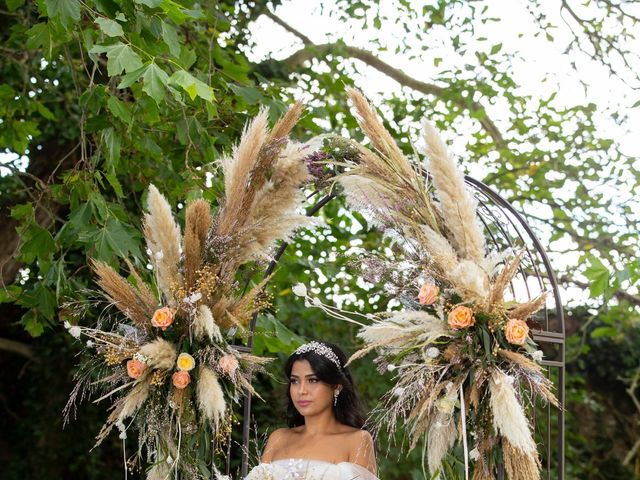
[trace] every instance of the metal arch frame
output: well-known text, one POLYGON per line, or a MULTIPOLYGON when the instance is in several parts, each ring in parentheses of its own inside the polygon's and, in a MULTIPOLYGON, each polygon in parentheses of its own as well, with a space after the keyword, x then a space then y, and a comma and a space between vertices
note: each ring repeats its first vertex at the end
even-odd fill
MULTIPOLYGON (((553 294, 558 331, 549 330, 548 310, 545 312, 546 321, 545 330, 535 330, 532 334, 534 340, 539 343, 550 344, 558 347, 559 360, 542 360, 541 365, 558 368, 558 398, 560 405, 557 422, 558 431, 556 461, 557 459, 557 480, 564 480, 564 456, 565 452, 564 431, 565 379, 565 325, 561 298, 555 274, 545 250, 531 228, 517 210, 496 192, 484 183, 466 175, 464 181, 476 191, 484 195, 498 207, 506 212, 518 222, 517 226, 510 218, 506 218, 524 243, 524 239, 520 233, 518 226, 524 230, 531 241, 545 268, 548 281, 553 294)), ((251 397, 247 391, 244 398, 243 413, 241 476, 243 478, 248 474, 250 431, 251 397)), ((313 216, 338 195, 332 192, 323 197, 306 211, 306 216, 313 216)), ((279 247, 264 273, 264 278, 272 273, 289 243, 283 242, 279 247)), ((253 349, 253 337, 257 321, 257 314, 252 317, 249 328, 249 335, 246 346, 237 346, 238 350, 250 353, 253 349)), ((480 207, 486 208, 510 244, 508 232, 500 226, 498 219, 484 202, 479 200, 480 207)), ((550 407, 548 407, 547 424, 547 451, 551 453, 551 418, 550 407)), ((532 262, 540 286, 544 287, 542 281, 543 277, 538 270, 536 263, 532 262)), ((547 455, 547 469, 549 480, 551 473, 551 455, 547 455)), ((480 219, 495 242, 495 239, 483 217, 480 219)), ((230 468, 230 455, 227 455, 227 474, 230 468)), ((310 194, 307 198, 312 198, 318 194, 319 190, 310 194)), ((533 259, 530 250, 524 245, 528 254, 533 259)))

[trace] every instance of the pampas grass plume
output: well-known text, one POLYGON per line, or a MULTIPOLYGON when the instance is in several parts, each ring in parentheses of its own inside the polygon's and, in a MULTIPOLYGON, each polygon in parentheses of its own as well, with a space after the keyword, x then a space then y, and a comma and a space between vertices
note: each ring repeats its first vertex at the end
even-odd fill
POLYGON ((428 462, 429 470, 433 476, 440 467, 442 460, 447 453, 453 446, 457 438, 458 432, 455 422, 451 416, 438 411, 432 420, 428 434, 428 462))
POLYGON ((386 129, 376 111, 361 92, 355 89, 347 87, 346 91, 357 112, 356 116, 359 124, 378 152, 392 160, 395 166, 401 168, 404 174, 408 178, 414 177, 415 173, 409 163, 391 135, 386 129))
POLYGON ((449 276, 456 289, 467 299, 475 297, 479 301, 484 300, 488 293, 489 283, 489 279, 485 272, 480 267, 477 263, 466 259, 461 261, 449 272, 449 276))
POLYGON ((217 427, 223 418, 226 408, 226 404, 224 398, 224 394, 220 385, 217 377, 213 370, 205 366, 200 366, 197 384, 197 396, 199 409, 206 419, 213 422, 217 427))
POLYGON ((539 296, 528 302, 524 303, 518 305, 509 312, 510 317, 525 320, 538 311, 545 307, 546 303, 546 293, 544 293, 539 296))
POLYGON ((150 390, 151 375, 146 375, 145 377, 133 386, 128 394, 121 399, 121 408, 118 417, 118 421, 123 421, 136 413, 148 398, 150 390))
POLYGON ((523 453, 520 449, 514 447, 507 439, 503 439, 502 444, 505 468, 509 480, 540 480, 539 460, 537 456, 537 451, 535 456, 531 456, 523 453))
POLYGON ((419 232, 420 241, 424 247, 429 253, 433 261, 441 271, 447 273, 454 269, 458 263, 457 254, 447 239, 426 225, 422 225, 419 232))
POLYGON ((164 459, 159 459, 157 463, 152 466, 149 470, 147 474, 147 480, 167 480, 170 476, 170 469, 168 465, 164 459))
POLYGON ((509 441, 509 443, 531 457, 535 456, 537 451, 525 413, 516 396, 516 393, 512 383, 513 379, 496 368, 491 377, 490 386, 490 401, 492 410, 494 426, 499 433, 509 441))
POLYGON ((148 358, 146 363, 153 368, 163 370, 169 370, 175 367, 175 363, 177 358, 177 350, 173 344, 163 339, 159 338, 140 347, 139 353, 148 358))
POLYGON ((194 323, 194 333, 198 339, 202 339, 206 337, 212 342, 215 341, 222 342, 222 335, 219 326, 215 323, 213 315, 209 307, 205 305, 200 305, 194 323))
POLYGON ((202 262, 203 250, 208 232, 212 221, 210 211, 210 204, 205 200, 199 199, 190 203, 187 207, 186 214, 184 240, 184 263, 185 279, 188 286, 194 285, 196 281, 197 270, 200 268, 202 262))
POLYGON ((121 276, 109 265, 101 261, 94 260, 91 267, 98 277, 97 283, 107 295, 109 299, 121 312, 144 330, 148 328, 148 316, 152 311, 153 305, 148 304, 149 299, 143 299, 129 282, 121 276))
POLYGON ((149 213, 144 216, 144 232, 148 247, 152 254, 152 260, 156 267, 156 274, 158 285, 171 305, 175 305, 175 299, 173 298, 172 287, 182 282, 178 269, 180 257, 181 234, 179 225, 175 222, 169 203, 154 185, 150 185, 147 205, 149 213))
POLYGON ((300 101, 296 101, 288 110, 282 118, 280 118, 274 126, 269 136, 269 140, 279 139, 280 138, 286 138, 298 121, 305 106, 300 101))
POLYGON ((226 157, 222 160, 222 164, 225 182, 225 199, 218 223, 217 233, 221 235, 227 235, 239 227, 238 220, 242 214, 241 209, 245 193, 247 180, 257 161, 259 153, 267 138, 268 114, 267 110, 261 109, 257 116, 245 127, 240 142, 233 152, 232 157, 226 157))
POLYGON ((481 263, 485 254, 485 242, 483 232, 476 216, 476 203, 472 196, 465 190, 464 177, 453 160, 449 155, 445 146, 436 129, 429 123, 424 121, 423 128, 426 145, 426 152, 429 158, 429 170, 432 175, 434 184, 441 202, 445 223, 452 234, 461 257, 481 263))

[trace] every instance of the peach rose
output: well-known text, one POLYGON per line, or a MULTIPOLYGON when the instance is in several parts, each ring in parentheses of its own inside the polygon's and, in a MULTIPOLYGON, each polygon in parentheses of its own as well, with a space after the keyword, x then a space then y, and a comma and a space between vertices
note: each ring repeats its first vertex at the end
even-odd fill
POLYGON ((160 328, 164 331, 169 326, 173 323, 174 315, 173 310, 168 307, 164 307, 155 311, 153 316, 151 320, 151 324, 156 327, 160 328))
POLYGON ((226 374, 230 376, 234 374, 239 365, 238 361, 235 356, 231 354, 223 355, 219 360, 218 364, 221 371, 226 374))
POLYGON ((134 379, 140 378, 146 369, 148 364, 136 359, 132 359, 127 361, 127 372, 130 377, 134 379))
POLYGON ((189 384, 191 380, 190 378, 190 374, 186 371, 181 370, 176 372, 172 376, 172 381, 174 386, 178 389, 184 389, 189 384))
POLYGON ((435 285, 431 283, 424 283, 420 289, 418 296, 419 303, 423 305, 432 305, 436 300, 438 296, 439 292, 439 288, 435 285))
POLYGON ((451 310, 448 316, 448 323, 451 328, 457 330, 469 327, 475 325, 475 320, 472 309, 462 305, 460 305, 451 310))
POLYGON ((523 345, 526 341, 529 331, 527 324, 523 320, 517 319, 509 319, 507 323, 504 328, 504 332, 507 339, 509 343, 517 345, 523 345))

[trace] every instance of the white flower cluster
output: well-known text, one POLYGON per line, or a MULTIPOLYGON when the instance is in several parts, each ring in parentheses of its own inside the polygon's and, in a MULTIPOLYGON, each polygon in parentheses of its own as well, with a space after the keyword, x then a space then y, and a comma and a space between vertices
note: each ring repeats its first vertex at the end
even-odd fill
POLYGON ((70 335, 72 335, 74 338, 79 339, 81 335, 81 327, 80 327, 76 325, 72 325, 67 321, 64 322, 64 327, 66 328, 70 335))

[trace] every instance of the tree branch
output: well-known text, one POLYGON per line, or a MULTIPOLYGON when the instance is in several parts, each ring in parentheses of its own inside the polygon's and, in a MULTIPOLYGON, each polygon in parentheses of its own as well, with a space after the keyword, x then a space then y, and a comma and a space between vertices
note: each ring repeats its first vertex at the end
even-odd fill
MULTIPOLYGON (((431 95, 442 98, 446 98, 446 88, 433 84, 424 82, 411 77, 401 70, 396 68, 381 60, 375 55, 367 50, 339 43, 314 44, 310 39, 272 13, 267 11, 265 15, 289 32, 296 36, 304 43, 304 47, 280 62, 293 70, 303 65, 305 61, 326 56, 330 54, 337 54, 342 56, 359 60, 395 80, 402 85, 413 89, 426 95, 431 95)), ((492 139, 498 150, 508 150, 507 144, 498 128, 489 117, 483 106, 478 102, 468 99, 452 99, 456 105, 472 114, 480 123, 483 128, 492 139)))
POLYGON ((276 15, 269 10, 267 8, 264 12, 264 14, 276 23, 297 37, 302 40, 305 45, 311 45, 315 44, 310 40, 310 38, 305 35, 288 24, 281 19, 276 15))
MULTIPOLYGON (((624 300, 636 306, 640 306, 640 296, 631 294, 623 290, 616 290, 613 294, 613 296, 620 300, 624 300)), ((585 289, 589 288, 589 284, 575 279, 567 275, 563 275, 559 280, 561 284, 572 284, 581 288, 585 289)))
POLYGON ((32 360, 34 359, 34 355, 32 350, 30 346, 26 344, 12 340, 0 338, 0 350, 4 350, 13 352, 32 360))

